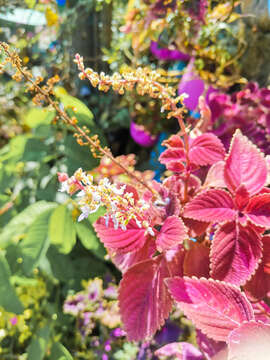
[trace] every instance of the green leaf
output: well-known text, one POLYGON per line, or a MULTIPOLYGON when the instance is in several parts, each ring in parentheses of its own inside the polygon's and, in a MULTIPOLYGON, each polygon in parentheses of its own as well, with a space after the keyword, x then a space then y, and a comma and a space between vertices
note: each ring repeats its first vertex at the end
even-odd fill
POLYGON ((34 128, 40 125, 49 125, 54 118, 55 116, 55 111, 51 111, 47 109, 40 108, 34 107, 29 110, 26 115, 24 119, 24 124, 31 128, 34 128))
POLYGON ((35 267, 39 265, 39 262, 46 253, 48 249, 49 245, 48 229, 49 219, 51 215, 53 209, 51 208, 39 215, 36 219, 31 225, 28 231, 26 236, 19 244, 22 256, 23 261, 22 265, 25 273, 29 275, 35 267))
POLYGON ((28 348, 27 354, 28 354, 27 360, 43 360, 46 353, 50 332, 50 326, 47 324, 42 328, 37 331, 37 334, 34 335, 28 348))
POLYGON ((51 350, 50 359, 53 360, 73 360, 73 358, 66 348, 61 344, 61 343, 58 342, 54 343, 51 350))
POLYGON ((80 126, 83 125, 90 126, 90 127, 94 126, 93 115, 92 113, 85 104, 78 99, 70 95, 66 94, 59 94, 60 101, 61 101, 65 108, 69 116, 73 117, 74 116, 76 117, 80 126))
POLYGON ((27 140, 31 137, 28 135, 19 135, 11 139, 9 143, 0 150, 0 162, 5 163, 11 163, 16 164, 21 158, 23 154, 27 140))
POLYGON ((49 209, 54 209, 57 203, 43 201, 39 201, 29 206, 20 213, 13 218, 4 228, 0 235, 0 246, 1 248, 5 247, 13 241, 15 237, 19 237, 23 235, 26 231, 28 227, 32 224, 39 215, 49 209))
POLYGON ((93 157, 90 151, 90 148, 83 146, 83 147, 78 144, 72 135, 68 135, 64 140, 64 153, 66 157, 65 162, 68 168, 67 172, 69 173, 73 173, 74 171, 78 169, 78 163, 85 171, 90 170, 99 165, 99 160, 93 157))
POLYGON ((72 217, 70 210, 64 205, 59 205, 53 212, 50 219, 49 226, 49 234, 51 243, 57 246, 59 251, 65 254, 67 254, 71 251, 74 246, 76 242, 76 229, 72 217))
POLYGON ((46 156, 47 156, 48 148, 41 139, 33 138, 29 138, 31 139, 28 139, 25 145, 24 151, 22 155, 21 161, 25 162, 30 161, 36 161, 40 162, 43 161, 46 156))
POLYGON ((9 266, 5 258, 1 253, 0 255, 0 295, 1 293, 0 300, 0 306, 1 306, 7 311, 12 312, 16 314, 21 314, 23 311, 23 307, 19 299, 16 294, 15 290, 11 284, 10 279, 11 275, 10 271, 9 266))
POLYGON ((81 242, 85 248, 92 251, 96 256, 102 260, 104 260, 104 256, 106 255, 106 251, 103 245, 102 245, 97 237, 95 232, 92 226, 89 222, 88 220, 84 220, 81 222, 77 222, 75 226, 76 226, 76 228, 77 234, 81 242))

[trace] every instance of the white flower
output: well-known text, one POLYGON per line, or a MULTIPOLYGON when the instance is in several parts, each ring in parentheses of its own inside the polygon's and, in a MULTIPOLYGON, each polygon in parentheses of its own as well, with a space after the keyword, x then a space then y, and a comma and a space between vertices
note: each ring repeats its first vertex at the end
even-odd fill
POLYGON ((69 187, 68 182, 67 180, 63 182, 62 181, 61 186, 59 190, 61 192, 69 192, 69 187))

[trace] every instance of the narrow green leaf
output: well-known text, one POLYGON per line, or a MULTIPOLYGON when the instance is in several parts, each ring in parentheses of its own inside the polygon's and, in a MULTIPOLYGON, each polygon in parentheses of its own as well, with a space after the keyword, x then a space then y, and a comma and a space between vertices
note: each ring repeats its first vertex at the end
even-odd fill
POLYGON ((29 206, 20 213, 13 218, 4 228, 0 235, 0 247, 3 248, 5 247, 13 241, 15 237, 18 237, 24 234, 29 226, 33 223, 38 216, 46 210, 55 208, 56 203, 43 201, 39 201, 29 206))
POLYGON ((53 212, 50 219, 49 226, 49 234, 51 243, 57 246, 59 251, 65 254, 67 254, 71 251, 74 246, 76 242, 76 229, 72 217, 70 210, 64 205, 59 205, 53 212))
POLYGON ((23 261, 22 265, 25 273, 30 274, 34 267, 38 266, 39 262, 46 253, 48 249, 49 245, 48 229, 49 221, 53 209, 48 209, 37 217, 35 221, 31 225, 29 229, 25 238, 21 241, 19 245, 21 252, 23 261))
POLYGON ((46 353, 50 332, 50 326, 47 324, 42 328, 37 331, 37 334, 34 335, 28 349, 27 355, 28 354, 27 360, 43 360, 46 353))
POLYGON ((61 344, 61 343, 58 342, 54 343, 51 350, 50 359, 53 360, 73 360, 73 358, 66 348, 61 344))
POLYGON ((81 222, 77 222, 75 226, 76 226, 76 228, 77 234, 81 242, 85 248, 92 251, 96 256, 102 260, 104 260, 104 256, 106 255, 106 251, 103 245, 102 245, 97 237, 95 232, 92 226, 89 222, 88 220, 84 220, 81 222))
POLYGON ((5 258, 1 253, 0 255, 0 306, 1 306, 7 311, 12 312, 16 314, 18 314, 22 313, 23 309, 23 307, 19 299, 16 294, 15 290, 11 284, 10 279, 11 275, 10 271, 9 266, 5 258))

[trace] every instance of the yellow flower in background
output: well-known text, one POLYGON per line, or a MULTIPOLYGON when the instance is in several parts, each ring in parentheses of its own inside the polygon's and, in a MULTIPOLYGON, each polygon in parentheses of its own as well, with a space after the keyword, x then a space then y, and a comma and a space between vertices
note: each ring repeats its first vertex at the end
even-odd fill
POLYGON ((45 14, 47 22, 47 24, 49 27, 58 24, 58 14, 54 12, 51 8, 47 8, 45 14))

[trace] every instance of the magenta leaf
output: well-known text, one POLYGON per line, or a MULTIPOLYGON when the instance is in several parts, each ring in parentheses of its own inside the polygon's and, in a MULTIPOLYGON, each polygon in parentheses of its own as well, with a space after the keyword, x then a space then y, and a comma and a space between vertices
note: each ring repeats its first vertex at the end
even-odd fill
POLYGON ((259 192, 265 184, 267 179, 267 166, 263 155, 257 147, 249 141, 247 137, 243 136, 240 130, 236 130, 232 140, 230 150, 225 162, 224 174, 224 178, 228 188, 233 193, 241 184, 245 186, 251 196, 259 192))
POLYGON ((155 355, 160 359, 167 359, 171 357, 175 359, 184 360, 204 360, 204 358, 201 352, 193 345, 187 342, 177 342, 173 343, 170 343, 155 351, 155 355))
POLYGON ((176 277, 166 280, 170 292, 175 300, 179 302, 179 306, 186 316, 194 322, 195 326, 208 336, 217 341, 226 341, 230 332, 246 320, 248 321, 254 319, 254 315, 252 307, 244 294, 236 287, 227 283, 213 280, 211 279, 207 280, 203 278, 202 279, 183 277, 185 278, 176 277))
POLYGON ((139 228, 135 221, 131 220, 128 224, 126 230, 122 230, 121 228, 115 229, 111 218, 108 222, 108 226, 106 226, 106 221, 103 216, 97 220, 97 222, 93 225, 100 239, 106 247, 112 249, 121 251, 125 253, 132 251, 138 250, 143 247, 147 239, 147 235, 145 235, 145 228, 139 228))
POLYGON ((187 230, 183 222, 179 217, 175 216, 169 216, 165 221, 160 231, 157 236, 156 244, 157 246, 157 250, 161 252, 182 243, 187 237, 187 230))
POLYGON ((252 275, 258 267, 259 261, 262 256, 262 247, 261 236, 255 231, 251 225, 245 227, 235 222, 230 222, 222 225, 216 232, 213 239, 210 255, 211 269, 210 275, 215 279, 222 280, 237 285, 243 285, 252 275))
POLYGON ((222 143, 217 136, 211 133, 205 133, 195 138, 192 142, 190 147, 189 156, 190 161, 194 164, 202 166, 205 165, 211 165, 219 161, 224 159, 225 153, 225 149, 222 143))
POLYGON ((218 189, 212 189, 202 193, 197 196, 189 203, 187 205, 184 210, 184 217, 191 218, 197 220, 210 222, 230 220, 234 219, 236 215, 236 210, 234 210, 234 206, 233 201, 229 193, 224 190, 218 189))
POLYGON ((239 360, 269 360, 270 348, 270 326, 259 322, 251 321, 242 323, 239 327, 233 330, 229 336, 229 354, 228 359, 239 360))
POLYGON ((162 256, 158 256, 153 259, 143 261, 131 267, 124 275, 120 283, 119 300, 120 311, 125 330, 129 340, 141 340, 151 336, 163 325, 165 320, 168 316, 172 306, 172 299, 164 282, 164 279, 170 276, 166 262, 162 256))
POLYGON ((250 200, 245 210, 245 212, 248 218, 256 225, 261 226, 266 228, 270 228, 270 194, 269 193, 265 194, 257 195, 250 199, 250 200))

